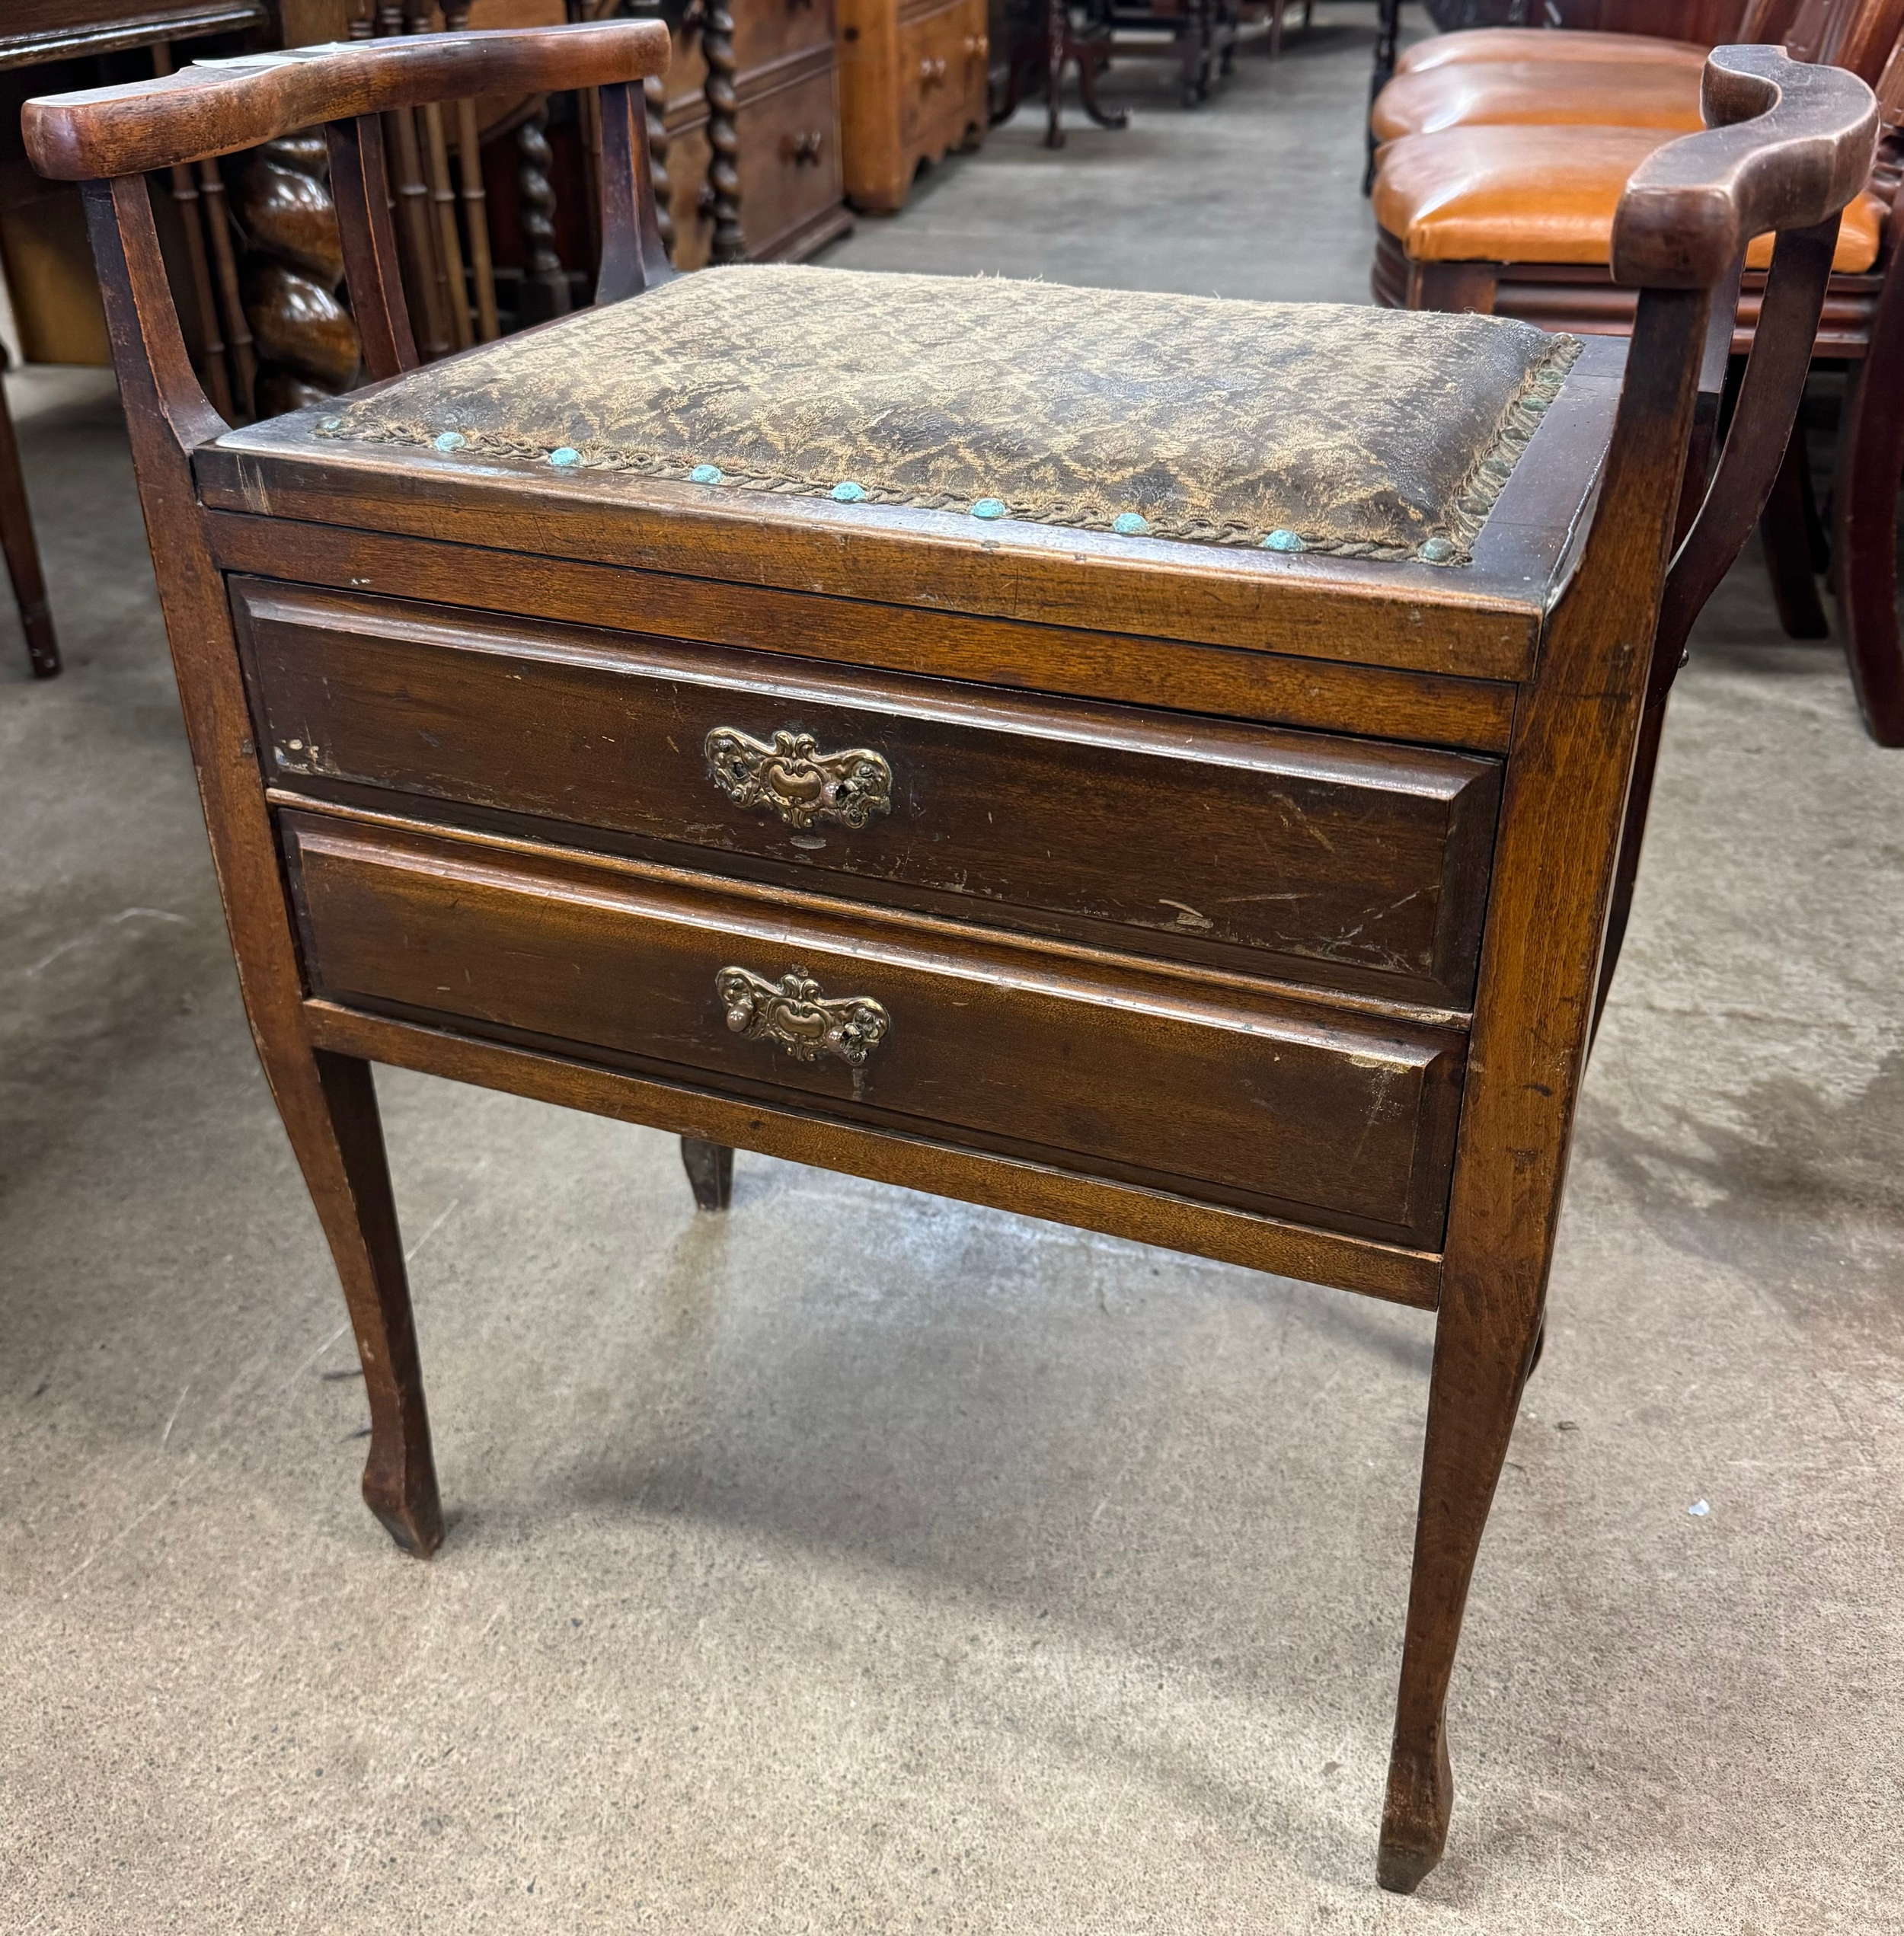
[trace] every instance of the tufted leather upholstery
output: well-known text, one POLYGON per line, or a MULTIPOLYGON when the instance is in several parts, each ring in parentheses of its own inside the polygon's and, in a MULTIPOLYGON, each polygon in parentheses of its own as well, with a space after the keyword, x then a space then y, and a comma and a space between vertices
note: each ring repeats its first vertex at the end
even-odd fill
MULTIPOLYGON (((1497 126, 1468 127, 1404 137, 1385 149, 1372 198, 1376 219, 1414 260, 1605 264, 1609 260, 1612 221, 1620 196, 1634 168, 1668 136, 1653 128, 1497 126)), ((1867 271, 1877 258, 1886 212, 1884 203, 1867 193, 1845 209, 1833 267, 1842 273, 1867 271)), ((1747 255, 1749 266, 1762 268, 1770 261, 1771 238, 1761 237, 1747 255)))
POLYGON ((1498 61, 1448 65, 1397 77, 1384 88, 1372 112, 1372 126, 1378 142, 1455 127, 1514 123, 1604 125, 1690 133, 1702 128, 1700 65, 1639 60, 1629 62, 1498 61))
POLYGON ((1689 66, 1696 75, 1703 67, 1707 50, 1689 43, 1648 36, 1583 30, 1505 27, 1478 30, 1433 36, 1407 49, 1397 61, 1397 74, 1421 72, 1448 66, 1534 59, 1544 62, 1630 63, 1637 59, 1689 66))
POLYGON ((454 461, 551 462, 580 490, 605 470, 682 480, 743 506, 751 492, 890 503, 1204 542, 1261 545, 1273 532, 1300 538, 1271 547, 1459 563, 1580 347, 1577 340, 1500 318, 1081 289, 1030 283, 763 266, 710 270, 431 365, 310 416, 318 436, 436 447, 454 461))

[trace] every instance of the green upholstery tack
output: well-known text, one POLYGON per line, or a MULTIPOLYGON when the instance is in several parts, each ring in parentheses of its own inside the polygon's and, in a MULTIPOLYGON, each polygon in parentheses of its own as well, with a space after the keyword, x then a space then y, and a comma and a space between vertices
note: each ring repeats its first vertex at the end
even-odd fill
POLYGON ((724 473, 718 466, 704 464, 695 467, 690 473, 690 481, 703 484, 717 484, 724 481, 724 473))
POLYGON ((833 487, 830 494, 834 501, 843 503, 857 503, 864 500, 867 494, 864 487, 851 481, 838 483, 833 487))
POLYGON ((1114 519, 1112 528, 1115 532, 1126 535, 1144 535, 1151 530, 1149 521, 1140 514, 1127 512, 1120 514, 1114 519))
POLYGON ((548 461, 554 467, 566 468, 579 467, 582 461, 580 452, 572 446, 564 446, 551 451, 548 461))
POLYGON ((434 446, 439 452, 451 453, 464 448, 467 441, 463 433, 452 430, 439 433, 434 439, 434 446))
POLYGON ((1278 529, 1270 532, 1263 541, 1263 548, 1280 552, 1295 553, 1303 551, 1307 548, 1304 541, 1298 533, 1288 529, 1278 529))
POLYGON ((995 497, 986 497, 976 501, 971 507, 971 515, 981 519, 991 520, 1002 519, 1008 516, 1008 507, 1005 502, 995 497))
POLYGON ((1444 537, 1434 537, 1426 541, 1421 547, 1420 554, 1423 561, 1432 564, 1444 564, 1453 559, 1456 548, 1450 540, 1444 537))

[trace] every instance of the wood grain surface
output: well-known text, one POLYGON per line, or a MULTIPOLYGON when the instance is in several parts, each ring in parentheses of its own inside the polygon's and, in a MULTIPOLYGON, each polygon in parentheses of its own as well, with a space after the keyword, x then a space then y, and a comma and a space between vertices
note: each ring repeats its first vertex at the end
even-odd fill
POLYGON ((784 862, 847 892, 861 878, 966 901, 1001 919, 1054 914, 1263 953, 1273 974, 1460 1008, 1471 998, 1498 793, 1498 764, 1472 756, 983 691, 592 631, 478 622, 452 612, 238 581, 233 593, 256 687, 261 743, 279 784, 338 780, 642 836, 703 866, 745 855, 784 862), (736 805, 713 776, 708 737, 731 728, 763 745, 804 733, 823 754, 864 748, 887 763, 890 805, 856 826, 736 805))

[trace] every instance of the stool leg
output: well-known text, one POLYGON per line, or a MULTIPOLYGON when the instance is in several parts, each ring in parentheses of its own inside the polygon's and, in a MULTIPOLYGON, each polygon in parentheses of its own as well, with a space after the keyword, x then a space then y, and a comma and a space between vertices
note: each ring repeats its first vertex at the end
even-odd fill
POLYGON ((369 1065, 362 1060, 324 1051, 287 1052, 260 1039, 260 1049, 276 1100, 333 1254, 355 1333, 370 1407, 372 1436, 362 1483, 365 1501, 401 1548, 426 1557, 442 1542, 443 1528, 404 1261, 369 1065))
POLYGON ((21 470, 14 430, 3 387, 0 385, 0 542, 18 603, 34 677, 50 678, 59 673, 61 666, 21 470))
POLYGON ((1453 1801, 1453 1780, 1446 1737, 1446 1701, 1477 1551, 1529 1369, 1540 1342, 1541 1311, 1508 1309, 1452 1271, 1445 1285, 1434 1356, 1412 1579, 1396 1723, 1378 1862, 1378 1881, 1385 1890, 1410 1893, 1441 1858, 1453 1801))
POLYGON ((729 1147, 684 1136, 680 1140, 682 1158, 699 1211, 717 1211, 727 1209, 731 1203, 734 1151, 729 1147))

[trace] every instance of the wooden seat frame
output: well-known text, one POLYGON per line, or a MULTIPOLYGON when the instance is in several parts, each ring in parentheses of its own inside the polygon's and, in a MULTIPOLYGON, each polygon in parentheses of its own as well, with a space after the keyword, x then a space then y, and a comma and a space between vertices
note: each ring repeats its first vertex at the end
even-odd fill
MULTIPOLYGON (((667 59, 659 25, 617 24, 388 43, 29 104, 28 150, 43 172, 83 182, 165 615, 244 998, 261 1059, 343 1279, 372 1410, 364 1497, 399 1545, 427 1554, 444 1532, 407 1284, 370 1073, 380 1059, 680 1133, 699 1200, 724 1203, 735 1145, 1398 1299, 1436 1312, 1419 1514, 1378 1880, 1410 1891, 1441 1857, 1453 1797, 1444 1711, 1469 1581, 1525 1383, 1539 1354, 1554 1238, 1634 756, 1685 625, 1757 515, 1797 399, 1841 209, 1867 174, 1876 123, 1867 89, 1763 49, 1719 50, 1705 76, 1710 130, 1672 144, 1635 174, 1615 225, 1615 273, 1640 290, 1630 347, 1589 345, 1462 568, 1232 551, 1028 526, 979 533, 954 514, 771 497, 712 503, 688 485, 599 475, 584 482, 387 446, 315 449, 299 419, 228 434, 193 376, 166 282, 146 174, 327 122, 353 306, 375 376, 414 366, 380 161, 381 112, 473 92, 599 87, 603 149, 602 302, 634 299, 668 277, 650 189, 640 83, 667 59), (752 612, 752 648, 982 681, 966 692, 1068 694, 1337 734, 1493 750, 1503 787, 1471 1011, 1439 1015, 1468 1045, 1441 1248, 1407 1249, 991 1149, 954 1135, 881 1129, 791 1088, 744 1094, 314 992, 286 860, 321 801, 279 788, 253 708, 227 576, 249 573, 488 612, 613 622, 720 641, 733 612, 752 612), (1751 235, 1781 232, 1762 325, 1731 436, 1706 483, 1717 383, 1708 316, 1751 235)), ((1233 1002, 1239 982, 1182 959, 1171 970, 1187 995, 1233 1002)), ((1095 974, 1131 960, 1020 941, 1095 974)), ((1366 1015, 1423 1012, 1363 999, 1366 1015)), ((941 922, 918 945, 953 947, 941 922)))

